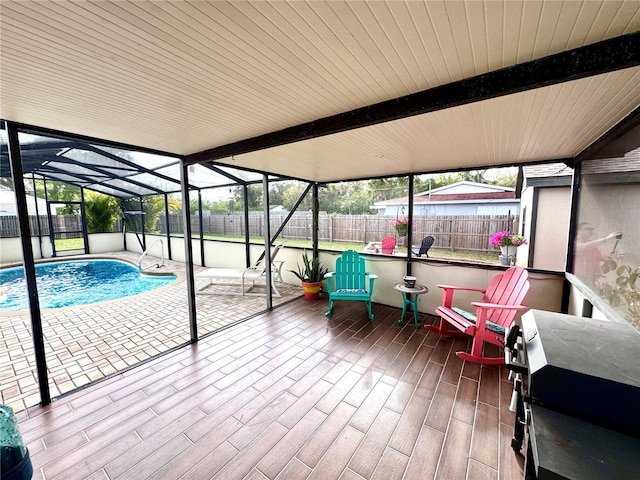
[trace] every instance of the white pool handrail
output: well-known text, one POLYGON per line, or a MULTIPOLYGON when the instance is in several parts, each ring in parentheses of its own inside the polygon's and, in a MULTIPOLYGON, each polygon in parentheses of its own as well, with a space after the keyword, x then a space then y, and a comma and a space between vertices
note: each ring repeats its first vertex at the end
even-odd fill
POLYGON ((138 261, 138 268, 141 272, 146 269, 154 267, 159 268, 164 266, 164 244, 163 239, 155 239, 144 251, 141 255, 138 261), (143 268, 142 265, 142 260, 153 246, 160 241, 161 244, 161 264, 157 263, 147 266, 143 268))

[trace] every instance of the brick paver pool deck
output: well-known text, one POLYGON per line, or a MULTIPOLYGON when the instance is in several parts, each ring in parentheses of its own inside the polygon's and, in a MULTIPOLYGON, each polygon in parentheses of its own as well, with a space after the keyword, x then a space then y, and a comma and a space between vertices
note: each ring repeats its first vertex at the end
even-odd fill
MULTIPOLYGON (((41 313, 51 396, 55 397, 128 368, 189 341, 190 337, 184 263, 166 260, 163 269, 179 276, 175 282, 145 293, 116 300, 78 307, 45 310, 41 313)), ((16 413, 40 402, 31 328, 30 315, 26 312, 6 313, 0 311, 0 403, 11 406, 16 413)), ((264 296, 219 295, 196 295, 196 306, 199 337, 218 330, 267 309, 264 296)), ((278 282, 277 288, 283 297, 273 298, 274 306, 298 297, 302 294, 302 288, 278 282)), ((112 254, 87 256, 93 258, 121 258, 136 263, 139 255, 126 251, 112 254)), ((67 259, 88 258, 84 256, 67 259)))

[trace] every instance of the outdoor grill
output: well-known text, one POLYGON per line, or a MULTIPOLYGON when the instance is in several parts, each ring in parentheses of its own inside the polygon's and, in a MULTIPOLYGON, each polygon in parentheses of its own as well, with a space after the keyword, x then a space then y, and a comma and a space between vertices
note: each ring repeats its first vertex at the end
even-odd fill
POLYGON ((512 448, 518 452, 526 444, 525 478, 554 479, 640 479, 640 335, 630 325, 536 310, 530 310, 511 326, 505 338, 505 363, 514 381, 514 394, 511 406, 516 415, 512 448))

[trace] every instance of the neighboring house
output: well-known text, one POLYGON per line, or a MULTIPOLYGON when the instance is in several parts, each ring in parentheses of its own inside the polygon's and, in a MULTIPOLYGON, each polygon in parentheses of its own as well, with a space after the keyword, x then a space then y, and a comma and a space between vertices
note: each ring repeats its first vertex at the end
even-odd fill
MULTIPOLYGON (((470 215, 518 215, 520 208, 520 203, 513 188, 464 181, 453 184, 423 192, 414 195, 414 216, 451 215, 455 216, 470 215)), ((408 196, 384 201, 376 202, 371 208, 377 210, 379 215, 397 216, 408 214, 408 196)))
POLYGON ((518 264, 539 269, 558 271, 564 271, 566 262, 570 219, 571 201, 571 189, 573 174, 573 169, 561 162, 523 167, 523 187, 521 198, 520 232, 528 239, 529 243, 518 249, 518 264))
POLYGON ((275 215, 273 214, 280 215, 285 215, 289 213, 289 212, 284 206, 280 205, 278 205, 270 207, 270 214, 275 215))
MULTIPOLYGON (((0 216, 17 216, 17 206, 14 192, 10 190, 0 190, 0 216)), ((32 196, 27 195, 26 198, 27 206, 29 215, 36 215, 36 199, 32 196)), ((39 215, 47 215, 47 204, 46 200, 37 197, 37 210, 39 215)), ((55 209, 51 213, 55 215, 55 209)))

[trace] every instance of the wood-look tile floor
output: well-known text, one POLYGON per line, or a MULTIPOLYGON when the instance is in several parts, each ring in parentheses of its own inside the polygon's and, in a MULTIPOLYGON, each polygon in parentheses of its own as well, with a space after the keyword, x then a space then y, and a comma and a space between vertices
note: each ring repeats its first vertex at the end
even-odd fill
POLYGON ((454 351, 467 348, 467 340, 444 338, 413 326, 412 320, 398 326, 399 309, 374 305, 375 320, 367 321, 363 302, 337 302, 332 319, 325 318, 326 301, 310 302, 300 299, 203 339, 198 342, 58 400, 48 407, 33 407, 18 414, 21 433, 30 450, 35 479, 326 479, 522 479, 522 457, 510 449, 514 415, 507 410, 512 389, 503 367, 482 367, 459 360, 454 351))

